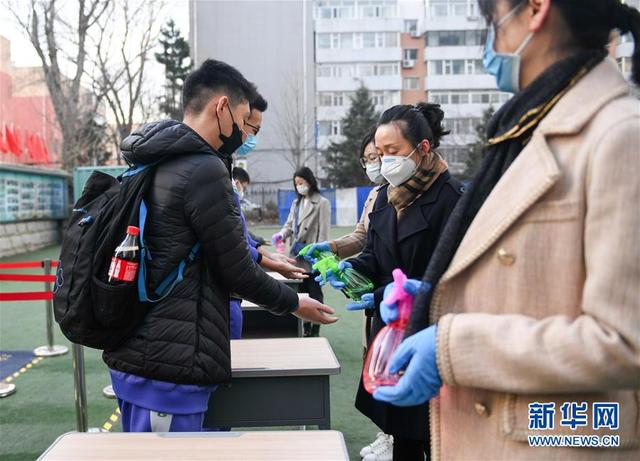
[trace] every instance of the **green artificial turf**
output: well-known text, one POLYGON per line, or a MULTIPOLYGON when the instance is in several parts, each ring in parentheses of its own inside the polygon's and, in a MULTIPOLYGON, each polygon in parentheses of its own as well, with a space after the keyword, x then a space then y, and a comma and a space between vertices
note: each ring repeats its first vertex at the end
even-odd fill
MULTIPOLYGON (((70 353, 63 356, 44 359, 12 381, 17 387, 16 394, 0 400, 0 459, 8 461, 20 461, 35 460, 59 435, 76 429, 72 365, 70 353)), ((351 459, 359 459, 359 450, 374 439, 377 428, 354 408, 353 404, 362 364, 362 314, 344 310, 345 299, 342 294, 330 288, 325 288, 325 302, 336 309, 340 319, 335 325, 321 327, 321 335, 328 339, 341 365, 341 374, 331 378, 331 404, 332 428, 344 434, 351 459)), ((0 350, 30 350, 46 343, 44 302, 2 302, 0 306, 0 350)), ((116 409, 116 402, 102 396, 102 388, 109 384, 108 373, 98 351, 84 348, 85 360, 89 427, 102 427, 116 409)), ((36 261, 48 257, 57 260, 58 246, 5 259, 0 261, 36 261)), ((41 291, 42 285, 36 283, 0 282, 0 289, 5 292, 20 291, 41 291)), ((254 227, 250 229, 258 234, 268 238, 278 229, 274 227, 254 227)), ((56 327, 55 343, 71 346, 56 327)), ((332 237, 349 233, 349 228, 333 228, 332 237)), ((39 273, 33 270, 3 271, 18 273, 39 273)), ((111 431, 119 431, 119 423, 115 423, 111 431)))

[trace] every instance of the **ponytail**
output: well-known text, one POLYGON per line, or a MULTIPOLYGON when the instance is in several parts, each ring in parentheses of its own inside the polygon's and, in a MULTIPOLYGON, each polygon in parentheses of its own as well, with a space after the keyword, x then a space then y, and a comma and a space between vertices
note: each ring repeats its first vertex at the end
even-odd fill
POLYGON ((432 148, 436 148, 440 145, 440 141, 442 137, 450 133, 442 127, 442 122, 444 117, 444 113, 439 104, 435 104, 420 102, 414 106, 412 105, 400 105, 394 106, 384 112, 380 119, 379 125, 382 125, 395 122, 403 122, 399 126, 404 136, 411 144, 415 146, 425 139, 428 140, 432 148))

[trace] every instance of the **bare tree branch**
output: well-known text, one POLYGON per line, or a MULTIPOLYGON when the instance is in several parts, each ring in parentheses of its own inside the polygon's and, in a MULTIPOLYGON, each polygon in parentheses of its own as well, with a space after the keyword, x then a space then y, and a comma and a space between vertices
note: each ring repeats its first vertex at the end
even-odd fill
POLYGON ((314 143, 314 131, 311 120, 308 120, 305 128, 304 99, 302 79, 300 75, 288 76, 288 81, 282 92, 281 103, 275 110, 277 128, 287 150, 280 155, 296 170, 307 163, 312 157, 316 155, 314 143))
POLYGON ((63 140, 62 151, 62 166, 69 170, 83 160, 83 152, 87 144, 80 134, 89 121, 92 121, 95 113, 95 104, 87 104, 86 98, 80 97, 88 91, 82 87, 88 53, 86 41, 92 25, 104 15, 109 0, 76 0, 77 16, 75 20, 62 14, 58 0, 30 0, 28 4, 19 0, 5 0, 6 7, 11 13, 15 21, 29 39, 40 59, 45 80, 63 140), (63 50, 72 51, 67 55, 63 50))

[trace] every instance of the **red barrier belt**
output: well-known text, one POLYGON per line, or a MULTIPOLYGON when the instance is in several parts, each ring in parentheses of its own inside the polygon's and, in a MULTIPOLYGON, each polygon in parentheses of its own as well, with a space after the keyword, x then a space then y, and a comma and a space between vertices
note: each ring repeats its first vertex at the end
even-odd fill
POLYGON ((16 292, 14 293, 0 293, 0 302, 5 301, 26 301, 45 300, 49 300, 53 299, 53 292, 16 292))
POLYGON ((42 275, 20 274, 0 274, 0 281, 8 281, 31 282, 55 282, 55 275, 42 275))
MULTIPOLYGON (((44 263, 41 261, 36 262, 27 262, 5 263, 0 263, 0 270, 5 269, 11 269, 34 268, 40 268, 44 267, 44 263)), ((51 267, 58 267, 58 262, 56 261, 51 261, 51 267)))

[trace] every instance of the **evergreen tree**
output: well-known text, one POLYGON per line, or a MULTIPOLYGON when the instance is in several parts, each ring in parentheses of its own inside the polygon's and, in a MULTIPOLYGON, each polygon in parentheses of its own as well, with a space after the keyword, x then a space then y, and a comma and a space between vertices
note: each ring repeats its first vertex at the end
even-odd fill
POLYGON ((484 111, 481 121, 476 127, 477 141, 470 146, 469 153, 467 160, 465 163, 465 171, 461 174, 461 179, 466 180, 471 180, 478 170, 485 155, 487 144, 488 146, 487 129, 488 125, 494 113, 494 108, 491 106, 484 111))
POLYGON ((182 120, 183 115, 181 103, 181 95, 184 81, 192 67, 190 56, 190 48, 188 43, 182 36, 180 30, 176 28, 174 20, 169 20, 167 24, 161 29, 161 37, 159 41, 163 51, 155 54, 156 60, 165 66, 165 96, 161 98, 160 107, 161 112, 165 114, 170 118, 178 120, 182 120))
POLYGON ((351 98, 351 106, 347 114, 342 120, 342 134, 345 139, 341 142, 332 142, 327 150, 327 162, 326 167, 329 180, 334 187, 352 187, 364 185, 370 185, 370 181, 359 162, 361 142, 367 132, 377 121, 379 117, 375 110, 375 106, 371 98, 369 90, 362 85, 351 98))

